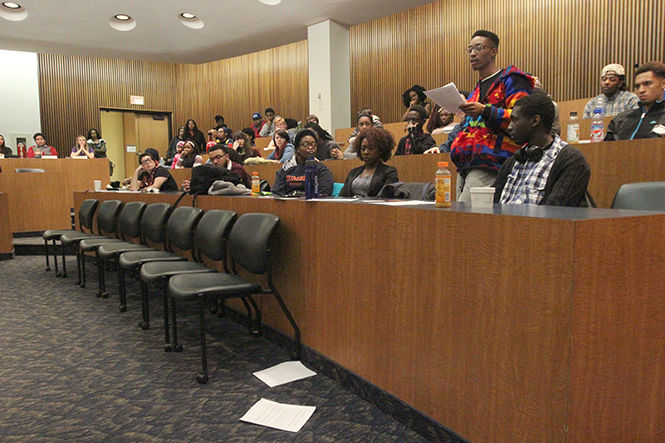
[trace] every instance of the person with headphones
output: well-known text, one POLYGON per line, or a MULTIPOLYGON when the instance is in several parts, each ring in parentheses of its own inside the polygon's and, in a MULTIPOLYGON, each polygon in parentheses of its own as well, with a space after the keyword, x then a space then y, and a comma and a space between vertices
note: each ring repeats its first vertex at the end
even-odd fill
POLYGON ((522 147, 502 164, 494 184, 495 191, 494 202, 504 204, 529 204, 579 207, 587 205, 587 187, 590 177, 590 167, 580 151, 564 142, 559 136, 550 132, 554 120, 555 110, 552 100, 544 91, 537 90, 533 94, 525 96, 517 101, 510 117, 511 122, 508 128, 511 139, 522 147))

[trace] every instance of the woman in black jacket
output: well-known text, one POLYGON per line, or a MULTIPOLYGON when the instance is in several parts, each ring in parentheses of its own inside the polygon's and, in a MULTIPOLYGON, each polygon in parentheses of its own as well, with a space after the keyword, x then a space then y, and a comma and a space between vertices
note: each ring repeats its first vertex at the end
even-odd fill
POLYGON ((396 168, 384 164, 391 156, 395 143, 390 133, 380 128, 370 127, 360 131, 355 141, 359 149, 357 153, 359 158, 363 161, 365 165, 352 169, 348 174, 343 187, 340 192, 339 197, 375 197, 384 185, 399 181, 396 168))
POLYGON ((185 126, 185 140, 191 140, 195 143, 196 149, 196 154, 198 154, 205 151, 206 140, 204 135, 198 128, 195 121, 193 119, 189 119, 185 126))

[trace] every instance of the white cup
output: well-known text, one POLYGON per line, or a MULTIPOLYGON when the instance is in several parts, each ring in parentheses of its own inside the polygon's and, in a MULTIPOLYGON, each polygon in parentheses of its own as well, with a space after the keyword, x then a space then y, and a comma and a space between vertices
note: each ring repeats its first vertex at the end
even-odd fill
POLYGON ((494 198, 495 188, 493 187, 470 187, 471 197, 471 203, 472 207, 481 208, 485 208, 492 207, 494 198))
POLYGON ((101 191, 101 180, 94 180, 94 190, 97 192, 101 191))

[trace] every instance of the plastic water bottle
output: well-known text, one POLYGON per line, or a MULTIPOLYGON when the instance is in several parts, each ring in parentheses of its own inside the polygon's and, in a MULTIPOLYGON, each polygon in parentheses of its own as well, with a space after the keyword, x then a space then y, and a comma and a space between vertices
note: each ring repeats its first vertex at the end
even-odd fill
POLYGON ((317 198, 319 193, 318 186, 318 170, 316 166, 316 161, 313 157, 309 157, 306 162, 305 175, 305 198, 308 199, 317 198))
POLYGON ((451 206, 451 173, 448 167, 448 162, 438 162, 437 164, 438 168, 435 177, 435 187, 436 191, 435 198, 435 206, 440 207, 447 208, 451 206))
POLYGON ((602 108, 598 107, 594 109, 591 123, 590 140, 592 142, 601 142, 604 140, 605 134, 603 118, 603 112, 602 108))
POLYGON ((260 180, 259 175, 257 171, 253 171, 252 173, 251 184, 251 195, 254 196, 258 196, 260 193, 260 180))
POLYGON ((571 112, 567 128, 567 139, 566 141, 570 144, 579 142, 579 122, 577 112, 571 112))

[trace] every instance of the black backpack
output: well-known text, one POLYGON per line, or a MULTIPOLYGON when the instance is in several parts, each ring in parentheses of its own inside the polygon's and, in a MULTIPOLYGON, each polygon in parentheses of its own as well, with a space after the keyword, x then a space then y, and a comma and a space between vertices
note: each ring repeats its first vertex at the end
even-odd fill
POLYGON ((192 172, 190 184, 190 194, 207 194, 208 190, 213 183, 218 180, 222 180, 237 185, 241 183, 241 178, 235 173, 224 167, 205 164, 192 168, 192 172))

